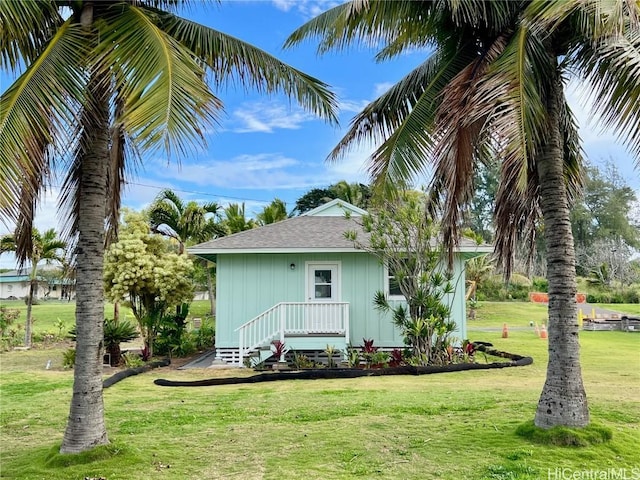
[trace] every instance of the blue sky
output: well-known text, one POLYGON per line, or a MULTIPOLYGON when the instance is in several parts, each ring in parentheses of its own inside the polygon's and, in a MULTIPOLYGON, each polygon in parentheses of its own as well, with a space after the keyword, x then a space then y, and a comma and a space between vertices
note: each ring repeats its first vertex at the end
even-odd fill
MULTIPOLYGON (((216 92, 226 106, 219 127, 207 135, 208 148, 188 157, 167 159, 159 155, 144 157, 144 166, 138 170, 125 190, 123 205, 138 209, 145 208, 163 188, 171 188, 186 200, 229 202, 245 202, 248 213, 254 214, 275 197, 282 198, 292 210, 296 199, 313 187, 323 187, 342 179, 367 182, 365 161, 372 148, 364 146, 352 152, 338 164, 327 164, 324 159, 345 132, 351 118, 368 103, 411 70, 426 56, 426 52, 413 52, 391 62, 375 63, 372 51, 363 47, 352 47, 348 51, 317 56, 313 41, 285 51, 281 48, 288 35, 313 16, 339 3, 335 1, 301 0, 250 1, 244 0, 209 5, 205 8, 197 4, 183 15, 251 43, 276 56, 287 63, 328 83, 338 96, 340 104, 340 127, 332 126, 306 112, 282 96, 265 96, 230 85, 216 92)), ((589 117, 585 108, 578 103, 578 92, 572 89, 569 96, 581 126, 581 134, 588 157, 596 163, 612 158, 627 181, 640 194, 640 170, 634 170, 631 158, 610 132, 602 133, 588 127, 589 117)), ((59 228, 54 190, 45 200, 36 221, 39 228, 59 228)), ((13 268, 13 259, 4 254, 0 259, 0 268, 13 268)), ((0 92, 7 88, 11 79, 0 75, 0 92)), ((8 233, 8 228, 0 222, 0 234, 8 233)))

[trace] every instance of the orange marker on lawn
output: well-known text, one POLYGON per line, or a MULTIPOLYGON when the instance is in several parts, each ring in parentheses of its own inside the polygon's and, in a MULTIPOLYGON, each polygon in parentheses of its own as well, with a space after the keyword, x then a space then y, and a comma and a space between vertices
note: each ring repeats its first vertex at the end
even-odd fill
POLYGON ((538 326, 537 322, 535 323, 535 327, 534 331, 536 335, 536 336, 540 337, 540 330, 538 326))
POLYGON ((502 338, 508 338, 508 328, 506 323, 503 324, 502 334, 502 338))
POLYGON ((542 324, 540 334, 540 338, 543 339, 547 339, 548 337, 548 336, 545 324, 542 324))

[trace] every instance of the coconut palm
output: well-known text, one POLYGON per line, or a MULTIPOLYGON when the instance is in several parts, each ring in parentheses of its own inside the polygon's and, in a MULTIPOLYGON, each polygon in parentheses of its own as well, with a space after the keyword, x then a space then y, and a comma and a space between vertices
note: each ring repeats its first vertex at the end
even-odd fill
MULTIPOLYGON (((38 271, 38 265, 42 261, 49 265, 54 261, 64 265, 66 242, 60 239, 54 229, 50 229, 41 234, 35 227, 32 231, 31 249, 26 260, 31 264, 29 276, 29 280, 30 284, 29 293, 26 299, 27 308, 25 326, 25 338, 24 342, 26 347, 30 347, 32 343, 32 307, 34 298, 37 292, 39 278, 38 271)), ((0 240, 0 254, 11 251, 14 252, 18 249, 15 239, 12 235, 5 235, 0 240)))
POLYGON ((0 68, 16 72, 26 65, 26 69, 0 98, 0 208, 5 219, 16 224, 17 256, 24 261, 31 247, 31 225, 37 201, 54 172, 65 172, 60 203, 68 218, 66 232, 77 238, 77 266, 76 319, 78 331, 73 393, 68 422, 61 448, 62 453, 80 452, 108 442, 103 412, 101 350, 103 334, 103 303, 102 278, 106 220, 111 227, 117 225, 121 186, 133 163, 145 153, 162 149, 170 156, 183 155, 204 143, 204 129, 215 125, 222 105, 205 80, 210 72, 217 85, 230 80, 259 91, 285 93, 311 112, 335 122, 335 100, 326 85, 244 42, 174 14, 185 2, 177 0, 152 0, 72 1, 43 0, 30 2, 0 2, 0 68))
POLYGON ((344 180, 342 180, 329 187, 334 196, 339 199, 344 200, 349 203, 364 209, 367 209, 372 195, 369 186, 364 184, 355 182, 349 183, 344 180))
MULTIPOLYGON (((192 201, 185 203, 176 193, 169 189, 165 189, 158 195, 148 211, 152 231, 173 239, 178 243, 178 250, 181 255, 185 252, 185 243, 198 243, 210 240, 218 236, 226 236, 226 230, 218 221, 220 208, 218 204, 214 202, 202 204, 192 201)), ((210 304, 210 312, 213 316, 215 309, 215 299, 211 271, 206 260, 202 260, 203 266, 206 272, 210 304)))
POLYGON ((256 215, 256 218, 259 225, 265 225, 275 223, 287 219, 288 217, 286 206, 286 203, 280 199, 275 198, 271 203, 265 206, 261 212, 256 215))
POLYGON ((234 203, 229 204, 228 206, 224 208, 222 213, 223 217, 222 224, 228 233, 229 234, 237 233, 257 227, 257 223, 252 219, 246 217, 245 206, 244 202, 242 204, 234 203))
POLYGON ((319 52, 344 48, 355 41, 381 46, 376 58, 382 61, 411 49, 426 49, 426 60, 355 117, 348 132, 328 157, 336 161, 360 141, 375 141, 379 146, 369 160, 369 171, 378 187, 409 182, 429 166, 434 169, 431 184, 432 210, 442 214, 443 238, 451 251, 458 237, 464 209, 472 199, 474 170, 496 158, 501 160, 500 184, 497 195, 495 216, 497 253, 508 277, 512 269, 515 246, 522 240, 532 243, 536 223, 542 215, 548 256, 549 304, 549 359, 547 375, 535 417, 535 425, 546 428, 556 425, 586 426, 590 418, 581 374, 575 300, 575 255, 569 215, 570 205, 580 186, 580 146, 576 126, 565 97, 565 85, 570 74, 586 84, 592 94, 595 117, 617 130, 637 156, 640 152, 640 6, 637 2, 598 0, 532 1, 408 1, 354 0, 323 13, 290 35, 287 47, 313 36, 320 37, 319 52))
POLYGON ((169 189, 164 189, 156 198, 148 210, 148 214, 152 232, 161 234, 175 240, 178 244, 179 254, 183 254, 186 242, 201 242, 209 240, 215 237, 224 235, 224 230, 216 221, 220 208, 218 204, 214 202, 202 204, 192 201, 185 203, 176 193, 169 189))

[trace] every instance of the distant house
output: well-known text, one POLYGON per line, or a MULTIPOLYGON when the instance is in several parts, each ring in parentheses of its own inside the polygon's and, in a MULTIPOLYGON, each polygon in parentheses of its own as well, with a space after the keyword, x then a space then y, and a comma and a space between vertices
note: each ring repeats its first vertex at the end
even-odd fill
MULTIPOLYGON (((374 344, 384 349, 404 347, 403 339, 389 317, 375 309, 373 303, 374 293, 381 290, 389 293, 389 271, 379 260, 364 250, 355 248, 353 242, 345 238, 345 231, 360 230, 359 239, 367 236, 356 219, 368 212, 340 200, 334 200, 303 215, 200 244, 188 249, 190 253, 217 263, 217 281, 216 355, 228 362, 241 365, 247 356, 268 348, 272 340, 281 339, 292 350, 323 351, 328 344, 344 351, 348 344, 360 345, 363 338, 374 339, 374 344)), ((455 255, 454 268, 455 291, 452 314, 458 329, 455 336, 461 339, 466 338, 465 287, 464 260, 492 251, 489 246, 479 246, 470 241, 463 241, 455 255)), ((395 301, 403 301, 403 297, 395 297, 395 301)))
MULTIPOLYGON (((20 299, 29 295, 30 283, 29 274, 24 270, 15 270, 0 274, 0 299, 20 299)), ((44 278, 40 277, 38 279, 38 287, 34 296, 37 299, 42 298, 48 290, 48 283, 44 278)))
MULTIPOLYGON (((38 267, 39 274, 37 278, 37 287, 35 293, 34 298, 39 299, 68 299, 74 297, 75 287, 75 282, 70 279, 62 278, 58 275, 49 275, 48 273, 59 271, 60 267, 48 266, 38 267)), ((0 274, 0 299, 20 299, 29 295, 30 282, 28 269, 25 268, 11 271, 0 274)))

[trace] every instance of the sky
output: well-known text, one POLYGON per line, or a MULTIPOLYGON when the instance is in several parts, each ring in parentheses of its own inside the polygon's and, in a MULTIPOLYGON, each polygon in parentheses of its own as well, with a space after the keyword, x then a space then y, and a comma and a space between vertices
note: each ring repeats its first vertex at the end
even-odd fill
MULTIPOLYGON (((346 131, 352 117, 426 58, 427 52, 414 51, 391 61, 376 63, 373 49, 355 46, 344 51, 317 55, 314 40, 284 51, 282 47, 285 40, 294 30, 316 15, 341 2, 330 0, 246 0, 224 1, 218 4, 196 4, 181 15, 253 44, 292 66, 329 84, 339 99, 339 126, 331 125, 305 111, 282 95, 266 96, 230 84, 215 92, 225 106, 218 128, 207 133, 207 148, 186 157, 168 159, 158 154, 143 157, 143 166, 130 176, 124 192, 123 205, 138 210, 147 207, 162 189, 170 188, 186 201, 230 203, 244 201, 248 215, 254 215, 276 197, 285 201, 289 210, 293 209, 296 200, 311 188, 327 186, 340 180, 367 182, 366 161, 373 148, 366 145, 354 150, 338 163, 328 163, 324 160, 346 131)), ((599 132, 583 103, 578 87, 569 89, 569 100, 580 125, 580 132, 587 157, 597 165, 611 158, 631 187, 640 195, 640 170, 633 168, 633 160, 612 132, 599 132)), ((35 225, 41 230, 61 227, 56 211, 57 191, 55 186, 43 201, 35 225)), ((9 254, 0 255, 0 268, 13 268, 16 262, 9 254)), ((0 92, 6 90, 14 78, 1 75, 0 92)), ((0 222, 0 235, 9 233, 10 227, 0 222)), ((422 184, 428 184, 427 178, 417 180, 422 184)))

